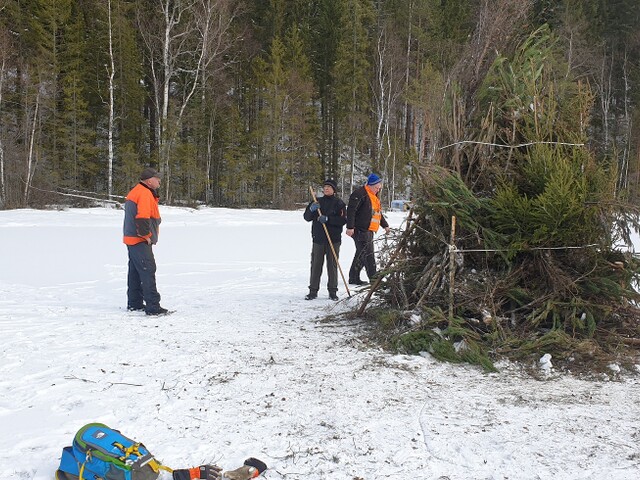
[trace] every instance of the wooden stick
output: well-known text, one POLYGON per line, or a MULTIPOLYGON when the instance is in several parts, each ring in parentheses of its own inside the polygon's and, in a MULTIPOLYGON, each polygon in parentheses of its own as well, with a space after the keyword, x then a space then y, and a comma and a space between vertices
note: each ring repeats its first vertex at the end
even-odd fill
MULTIPOLYGON (((326 236, 335 260, 337 266, 339 270, 347 293, 350 298, 351 296, 350 291, 338 259, 336 252, 326 225, 322 223, 326 236)), ((313 199, 317 204, 317 199, 312 187, 309 185, 309 189, 313 199)), ((318 216, 322 215, 321 209, 318 207, 318 216)))
POLYGON ((450 283, 449 290, 449 320, 450 324, 453 320, 454 308, 454 292, 455 270, 455 254, 456 250, 455 245, 456 217, 452 215, 451 232, 451 238, 449 248, 449 279, 450 283))
POLYGON ((407 218, 407 228, 397 246, 383 270, 378 273, 376 280, 369 290, 364 300, 357 313, 358 316, 362 315, 373 294, 380 285, 384 275, 383 272, 387 270, 395 261, 397 256, 400 252, 414 224, 409 225, 413 211, 413 207, 409 212, 407 218))

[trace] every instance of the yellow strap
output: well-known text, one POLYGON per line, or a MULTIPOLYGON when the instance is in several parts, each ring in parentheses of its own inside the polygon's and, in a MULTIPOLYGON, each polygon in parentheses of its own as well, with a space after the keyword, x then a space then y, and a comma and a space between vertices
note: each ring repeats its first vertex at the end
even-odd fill
POLYGON ((125 458, 127 458, 132 455, 140 456, 139 447, 140 443, 136 443, 127 448, 123 450, 125 454, 125 458))
POLYGON ((112 445, 116 447, 122 451, 124 455, 120 458, 125 460, 132 455, 141 456, 139 451, 140 443, 134 443, 129 447, 125 448, 121 443, 114 441, 112 445))
POLYGON ((161 470, 168 471, 166 472, 173 473, 173 469, 163 465, 154 458, 150 462, 149 460, 148 464, 152 469, 153 471, 157 473, 161 470))
POLYGON ((83 477, 83 473, 86 462, 84 462, 81 466, 79 472, 79 480, 84 480, 83 477))

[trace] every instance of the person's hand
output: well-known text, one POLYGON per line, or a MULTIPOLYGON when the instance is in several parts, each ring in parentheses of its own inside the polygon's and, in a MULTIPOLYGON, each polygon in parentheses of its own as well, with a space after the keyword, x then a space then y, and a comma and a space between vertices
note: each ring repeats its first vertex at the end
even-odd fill
POLYGON ((385 227, 385 234, 389 234, 390 232, 390 227, 385 227))
POLYGON ((318 202, 315 202, 310 205, 309 210, 312 212, 314 212, 318 210, 320 206, 318 202))
POLYGON ((350 237, 353 237, 354 233, 354 229, 347 229, 346 231, 346 235, 350 237))
POLYGON ((173 471, 173 480, 194 480, 198 479, 207 480, 222 480, 222 469, 216 465, 212 465, 208 464, 188 469, 179 469, 173 471))
POLYGON ((321 215, 318 217, 318 221, 323 224, 327 223, 328 221, 328 217, 325 215, 321 215))

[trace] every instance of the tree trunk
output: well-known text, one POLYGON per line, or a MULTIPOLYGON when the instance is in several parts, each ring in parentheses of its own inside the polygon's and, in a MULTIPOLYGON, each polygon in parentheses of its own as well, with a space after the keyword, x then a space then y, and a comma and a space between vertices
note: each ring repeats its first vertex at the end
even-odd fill
POLYGON ((34 146, 37 122, 39 112, 40 100, 40 89, 38 86, 33 116, 30 133, 29 146, 27 161, 26 181, 25 184, 23 198, 23 205, 28 207, 28 198, 31 182, 33 178, 35 168, 34 153, 34 146))
MULTIPOLYGON (((6 195, 5 172, 4 147, 1 134, 0 135, 0 209, 4 206, 6 202, 6 195)), ((4 83, 4 79, 6 63, 3 57, 1 64, 0 65, 0 112, 2 105, 2 98, 4 83)))
POLYGON ((109 47, 109 56, 110 62, 109 71, 109 108, 108 131, 108 186, 107 190, 108 198, 111 199, 113 192, 112 186, 113 184, 113 167, 114 153, 113 142, 114 120, 114 84, 115 70, 113 48, 111 8, 111 0, 108 0, 108 25, 109 47))

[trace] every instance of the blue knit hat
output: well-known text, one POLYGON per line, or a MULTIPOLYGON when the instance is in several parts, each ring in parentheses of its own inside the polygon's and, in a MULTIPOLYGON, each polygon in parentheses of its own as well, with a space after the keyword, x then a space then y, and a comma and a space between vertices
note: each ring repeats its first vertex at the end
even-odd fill
POLYGON ((375 185, 382 182, 382 180, 377 174, 373 173, 371 174, 370 174, 367 180, 367 185, 371 185, 369 186, 375 185))

